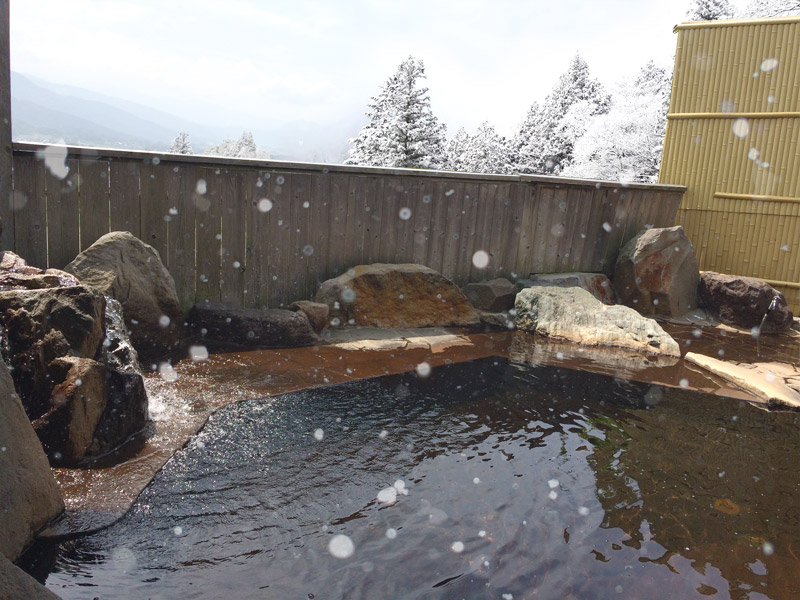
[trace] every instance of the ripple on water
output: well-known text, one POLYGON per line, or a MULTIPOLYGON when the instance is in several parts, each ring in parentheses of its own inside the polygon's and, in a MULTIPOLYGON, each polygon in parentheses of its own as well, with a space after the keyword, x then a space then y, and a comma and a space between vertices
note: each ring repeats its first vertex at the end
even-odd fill
POLYGON ((799 593, 789 550, 800 518, 793 502, 800 478, 793 462, 797 416, 767 413, 735 401, 548 367, 533 368, 497 358, 437 368, 425 379, 415 373, 366 380, 224 407, 164 468, 122 521, 104 532, 63 544, 46 582, 64 598, 218 597, 222 590, 227 597, 380 597, 526 597, 534 592, 545 597, 682 597, 752 588, 774 596, 799 593))

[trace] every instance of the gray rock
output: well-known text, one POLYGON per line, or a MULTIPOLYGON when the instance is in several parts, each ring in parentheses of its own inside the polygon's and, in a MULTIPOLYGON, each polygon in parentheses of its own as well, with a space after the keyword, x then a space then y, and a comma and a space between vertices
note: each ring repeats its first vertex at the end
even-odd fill
MULTIPOLYGON (((35 534, 63 511, 64 505, 44 451, 16 393, 7 366, 0 359, 0 532, 0 554, 13 561, 17 559, 21 553, 33 540, 35 534)), ((6 590, 5 584, 0 582, 0 590, 6 590)))
POLYGON ((491 312, 478 310, 481 322, 485 329, 506 331, 515 329, 514 317, 507 312, 491 312))
POLYGON ((42 585, 32 577, 17 567, 4 557, 0 555, 0 600, 59 600, 60 597, 49 590, 42 585))
POLYGON ((760 333, 775 333, 787 331, 793 326, 793 315, 783 295, 763 280, 747 277, 728 275, 707 271, 701 275, 698 291, 701 304, 723 323, 747 329, 760 326, 763 318, 767 315, 760 333))
POLYGON ((569 273, 539 274, 532 274, 530 279, 517 281, 517 290, 535 286, 574 287, 579 287, 589 292, 605 304, 610 305, 616 304, 616 296, 611 282, 605 274, 601 273, 573 272, 569 273))
POLYGON ((178 347, 183 336, 184 315, 175 288, 174 280, 162 263, 157 251, 128 232, 117 231, 104 235, 66 266, 64 270, 75 275, 85 284, 93 286, 122 304, 125 323, 130 332, 130 337, 142 361, 154 360, 167 354, 178 347))
POLYGON ((697 288, 699 280, 699 271, 694 249, 682 226, 667 228, 656 228, 642 231, 629 241, 621 250, 615 266, 612 281, 621 303, 631 307, 643 314, 658 314, 675 318, 697 307, 697 288))
POLYGON ((411 264, 377 264, 356 266, 341 276, 323 282, 316 296, 316 301, 329 305, 331 320, 335 319, 343 325, 351 324, 361 326, 391 328, 402 328, 448 326, 477 326, 481 321, 476 311, 458 287, 437 272, 423 265, 411 264))
POLYGON ((513 306, 517 291, 515 285, 507 279, 503 278, 497 278, 492 280, 468 284, 462 288, 462 292, 476 309, 493 313, 498 313, 510 310, 513 306))
POLYGON ((653 320, 643 317, 634 310, 620 305, 610 306, 605 305, 587 291, 576 287, 564 288, 536 286, 522 290, 517 296, 515 305, 516 313, 516 325, 518 329, 554 338, 567 340, 589 346, 610 346, 670 356, 680 357, 679 345, 653 320))
POLYGON ((293 311, 297 312, 299 311, 305 314, 315 332, 319 333, 328 327, 329 307, 325 304, 309 301, 295 301, 288 308, 293 311))
POLYGON ((189 314, 189 322, 195 333, 205 339, 217 342, 248 347, 291 347, 315 345, 321 341, 312 328, 304 312, 297 312, 281 309, 249 309, 212 301, 205 301, 194 305, 189 314))

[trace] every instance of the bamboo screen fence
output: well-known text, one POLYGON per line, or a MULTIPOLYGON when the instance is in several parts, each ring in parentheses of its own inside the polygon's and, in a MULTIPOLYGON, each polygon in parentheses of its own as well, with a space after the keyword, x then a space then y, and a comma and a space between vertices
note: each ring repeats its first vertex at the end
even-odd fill
POLYGON ((278 306, 314 296, 319 283, 356 265, 378 262, 425 264, 460 284, 501 276, 512 277, 540 273, 579 271, 609 271, 621 246, 645 226, 672 226, 685 188, 681 186, 635 185, 547 177, 499 176, 258 161, 81 148, 66 148, 68 173, 64 179, 53 175, 42 159, 42 146, 21 143, 13 145, 14 190, 11 204, 0 203, 3 222, 2 247, 13 249, 32 265, 61 268, 102 235, 113 230, 126 230, 155 247, 175 280, 184 307, 205 298, 248 306, 278 306), (473 254, 480 249, 489 254, 488 267, 479 270, 473 263, 473 254))
POLYGON ((800 310, 800 17, 737 21, 688 23, 677 26, 678 41, 666 138, 659 182, 688 186, 676 220, 685 228, 696 249, 701 269, 765 279, 783 293, 796 315, 800 310))

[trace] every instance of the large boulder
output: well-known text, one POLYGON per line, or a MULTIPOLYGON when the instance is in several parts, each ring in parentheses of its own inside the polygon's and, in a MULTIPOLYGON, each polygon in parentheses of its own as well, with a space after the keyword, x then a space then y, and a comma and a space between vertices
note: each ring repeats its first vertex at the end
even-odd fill
POLYGON ((62 356, 76 356, 94 358, 100 350, 104 336, 104 319, 105 303, 103 295, 96 289, 79 285, 70 287, 0 292, 0 322, 5 330, 5 346, 3 350, 9 361, 17 391, 30 418, 34 420, 49 410, 49 397, 55 382, 48 371, 50 363, 56 358, 62 356))
POLYGON ((251 347, 292 347, 313 345, 320 342, 304 312, 281 309, 258 309, 244 308, 213 301, 204 301, 195 305, 189 312, 188 321, 195 334, 207 340, 223 344, 251 347))
POLYGON ((507 279, 503 278, 497 278, 492 280, 474 283, 470 283, 463 287, 462 291, 474 308, 491 313, 498 313, 510 310, 513 306, 517 291, 515 285, 507 279))
POLYGON ((122 304, 125 323, 129 330, 131 339, 142 361, 150 361, 166 355, 178 347, 183 335, 184 316, 176 292, 174 280, 162 263, 157 251, 128 232, 117 231, 104 235, 66 266, 64 270, 75 275, 85 284, 93 286, 122 304))
POLYGON ((727 275, 708 271, 701 274, 698 290, 700 302, 714 317, 726 324, 749 329, 760 326, 763 318, 768 315, 759 332, 774 333, 790 330, 793 323, 793 316, 783 295, 766 282, 755 278, 727 275))
POLYGON ((530 279, 517 281, 517 286, 519 290, 532 286, 579 287, 589 292, 605 304, 610 305, 616 304, 616 298, 613 286, 607 276, 603 273, 571 272, 569 273, 539 274, 532 274, 530 279))
POLYGON ((0 554, 14 561, 33 540, 36 533, 63 511, 64 507, 58 487, 51 471, 46 456, 15 391, 12 379, 4 362, 0 359, 0 531, 0 554))
POLYGON ((694 249, 682 226, 667 228, 655 228, 641 231, 622 248, 615 265, 612 281, 618 297, 621 303, 634 308, 642 314, 655 314, 678 317, 697 306, 697 287, 699 279, 699 271, 694 249))
POLYGON ((332 322, 336 323, 388 328, 405 328, 443 326, 477 326, 480 322, 479 315, 458 287, 433 269, 417 264, 376 264, 362 265, 352 268, 339 277, 325 281, 317 292, 316 301, 326 304, 330 307, 332 322))
POLYGON ((516 325, 518 329, 554 338, 567 340, 588 346, 610 346, 669 356, 680 356, 679 346, 654 320, 643 317, 637 311, 621 305, 609 306, 604 304, 584 289, 576 287, 564 288, 535 286, 522 290, 517 296, 515 304, 516 314, 516 325))
POLYGON ((88 456, 98 456, 108 452, 145 427, 148 416, 148 400, 141 374, 115 370, 89 358, 63 357, 53 360, 48 371, 53 380, 62 382, 55 385, 50 396, 50 410, 34 421, 33 425, 45 451, 53 464, 73 464, 88 456))

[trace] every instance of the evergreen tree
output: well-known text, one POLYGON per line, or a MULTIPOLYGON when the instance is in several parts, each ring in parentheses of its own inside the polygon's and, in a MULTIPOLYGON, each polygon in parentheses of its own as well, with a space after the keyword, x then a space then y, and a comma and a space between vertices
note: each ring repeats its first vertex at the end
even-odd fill
POLYGON ((741 13, 736 15, 739 18, 763 18, 779 16, 800 16, 800 0, 753 0, 741 13))
POLYGON ((592 117, 587 124, 585 134, 575 142, 573 161, 564 171, 563 175, 610 180, 655 182, 657 178, 664 138, 671 83, 670 74, 650 61, 633 81, 620 85, 613 95, 609 112, 592 117))
POLYGON ((398 71, 382 85, 378 95, 372 98, 367 114, 369 121, 362 129, 356 138, 349 140, 352 147, 346 164, 357 164, 377 166, 417 168, 445 168, 445 126, 438 121, 431 111, 427 87, 420 87, 420 80, 425 78, 424 66, 422 61, 410 56, 398 66, 398 71))
POLYGON ((712 21, 729 19, 734 18, 735 11, 729 0, 693 0, 686 14, 687 19, 691 21, 712 21))
POLYGON ((192 147, 189 138, 189 134, 185 131, 181 131, 173 140, 169 149, 169 153, 189 155, 193 153, 192 147))
POLYGON ((577 54, 541 106, 533 104, 514 142, 518 171, 551 174, 558 174, 568 165, 572 157, 572 150, 579 133, 569 128, 570 122, 574 123, 578 112, 594 115, 608 111, 610 100, 602 85, 597 80, 590 77, 588 64, 577 54), (573 106, 580 103, 584 103, 571 114, 572 120, 565 119, 573 106))
POLYGON ((485 121, 471 137, 462 127, 447 145, 447 153, 449 168, 453 170, 466 172, 504 174, 512 171, 512 157, 510 145, 506 139, 498 135, 493 126, 485 121))
POLYGON ((255 158, 260 156, 255 143, 252 132, 245 130, 237 140, 232 140, 226 137, 219 145, 210 147, 206 149, 206 154, 211 155, 227 157, 246 158, 255 158))

